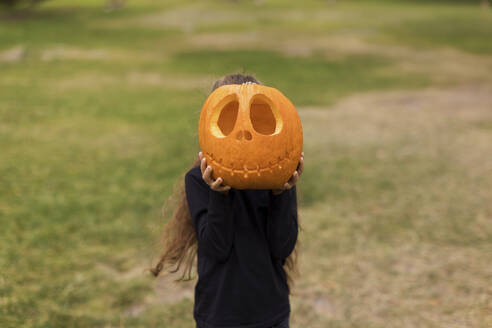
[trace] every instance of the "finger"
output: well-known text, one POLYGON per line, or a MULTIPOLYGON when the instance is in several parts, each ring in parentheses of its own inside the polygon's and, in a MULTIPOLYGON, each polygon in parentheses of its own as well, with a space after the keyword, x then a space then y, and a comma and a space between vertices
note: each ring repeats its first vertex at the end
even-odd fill
POLYGON ((283 189, 272 189, 272 192, 275 194, 277 194, 283 191, 283 189))
POLYGON ((203 153, 201 151, 198 153, 199 157, 200 161, 201 161, 203 157, 203 153))
POLYGON ((207 166, 204 172, 203 177, 203 178, 207 184, 211 185, 214 182, 211 177, 212 169, 212 167, 211 166, 207 166))
POLYGON ((301 155, 297 169, 297 170, 299 174, 299 176, 301 175, 304 169, 304 157, 305 156, 301 155))
POLYGON ((202 173, 202 177, 204 175, 206 167, 206 158, 202 158, 201 160, 200 167, 202 173))
POLYGON ((217 188, 217 192, 218 191, 222 192, 230 190, 232 188, 229 186, 221 186, 217 188))
POLYGON ((297 171, 294 171, 294 172, 287 182, 288 183, 292 185, 293 184, 295 184, 298 178, 298 174, 297 171))
POLYGON ((215 190, 219 189, 220 186, 222 182, 223 181, 221 177, 218 178, 213 182, 212 183, 210 186, 211 188, 215 190))
POLYGON ((298 171, 295 171, 292 176, 290 183, 291 185, 295 185, 297 182, 299 178, 299 174, 298 171))

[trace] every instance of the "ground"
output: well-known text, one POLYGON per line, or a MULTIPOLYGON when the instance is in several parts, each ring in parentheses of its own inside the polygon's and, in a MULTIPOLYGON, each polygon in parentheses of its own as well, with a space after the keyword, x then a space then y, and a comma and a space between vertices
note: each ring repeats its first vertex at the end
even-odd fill
POLYGON ((473 4, 416 1, 304 1, 295 5, 280 1, 131 1, 123 10, 106 11, 101 1, 51 1, 29 13, 0 15, 0 268, 0 317, 5 327, 194 327, 192 316, 194 280, 175 285, 172 275, 155 280, 145 271, 158 257, 158 238, 167 217, 161 218, 161 208, 198 153, 197 125, 201 106, 216 78, 237 71, 255 74, 262 82, 282 90, 297 107, 304 129, 305 170, 298 187, 300 223, 300 277, 296 282, 292 303, 292 327, 490 327, 492 321, 492 151, 492 11, 473 4))

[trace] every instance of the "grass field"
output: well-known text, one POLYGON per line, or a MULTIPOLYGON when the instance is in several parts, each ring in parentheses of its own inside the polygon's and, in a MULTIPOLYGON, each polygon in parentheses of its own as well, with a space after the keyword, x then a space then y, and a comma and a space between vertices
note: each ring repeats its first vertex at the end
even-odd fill
POLYGON ((492 319, 492 11, 470 4, 417 1, 212 1, 128 1, 125 9, 106 13, 101 1, 69 1, 53 0, 27 14, 0 14, 0 327, 194 327, 192 315, 194 281, 175 285, 169 276, 154 280, 144 271, 158 256, 157 241, 162 228, 161 207, 198 153, 197 123, 201 107, 215 79, 229 72, 254 73, 262 82, 280 89, 295 103, 303 124, 306 168, 299 185, 301 231, 301 274, 292 297, 292 327, 491 327, 492 319))

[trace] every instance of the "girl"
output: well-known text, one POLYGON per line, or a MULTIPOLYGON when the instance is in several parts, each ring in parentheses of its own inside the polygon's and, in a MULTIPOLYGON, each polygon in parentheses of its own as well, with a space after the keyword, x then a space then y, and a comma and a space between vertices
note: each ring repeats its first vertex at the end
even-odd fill
MULTIPOLYGON (((289 296, 293 273, 298 275, 296 247, 299 227, 298 222, 296 184, 303 171, 304 154, 301 155, 297 169, 281 189, 271 190, 250 189, 246 190, 238 190, 224 184, 222 178, 212 179, 212 169, 208 164, 200 151, 199 157, 185 174, 184 181, 185 188, 179 191, 180 201, 171 219, 166 225, 164 232, 164 248, 160 261, 152 271, 156 277, 166 264, 176 266, 168 271, 176 273, 184 262, 184 275, 179 280, 191 279, 191 271, 195 256, 197 255, 198 282, 195 287, 194 317, 197 328, 268 328, 272 327, 289 328, 290 307, 289 296)), ((211 91, 225 84, 260 83, 253 76, 238 74, 230 74, 216 81, 211 91)))

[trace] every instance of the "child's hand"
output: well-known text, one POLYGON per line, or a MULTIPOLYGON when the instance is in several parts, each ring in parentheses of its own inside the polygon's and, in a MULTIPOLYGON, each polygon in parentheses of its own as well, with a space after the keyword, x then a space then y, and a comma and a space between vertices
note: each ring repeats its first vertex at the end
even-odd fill
POLYGON ((227 185, 222 184, 223 180, 220 176, 214 181, 212 178, 212 168, 211 166, 207 166, 206 162, 206 158, 203 156, 202 152, 199 152, 199 157, 201 161, 200 168, 201 168, 202 176, 203 180, 209 185, 212 190, 220 192, 226 195, 227 195, 231 187, 227 185))
POLYGON ((291 189, 298 181, 303 171, 304 167, 304 152, 302 152, 300 158, 299 163, 296 170, 291 177, 288 182, 285 183, 282 188, 278 189, 273 189, 272 192, 274 195, 278 195, 284 191, 285 190, 291 189))

